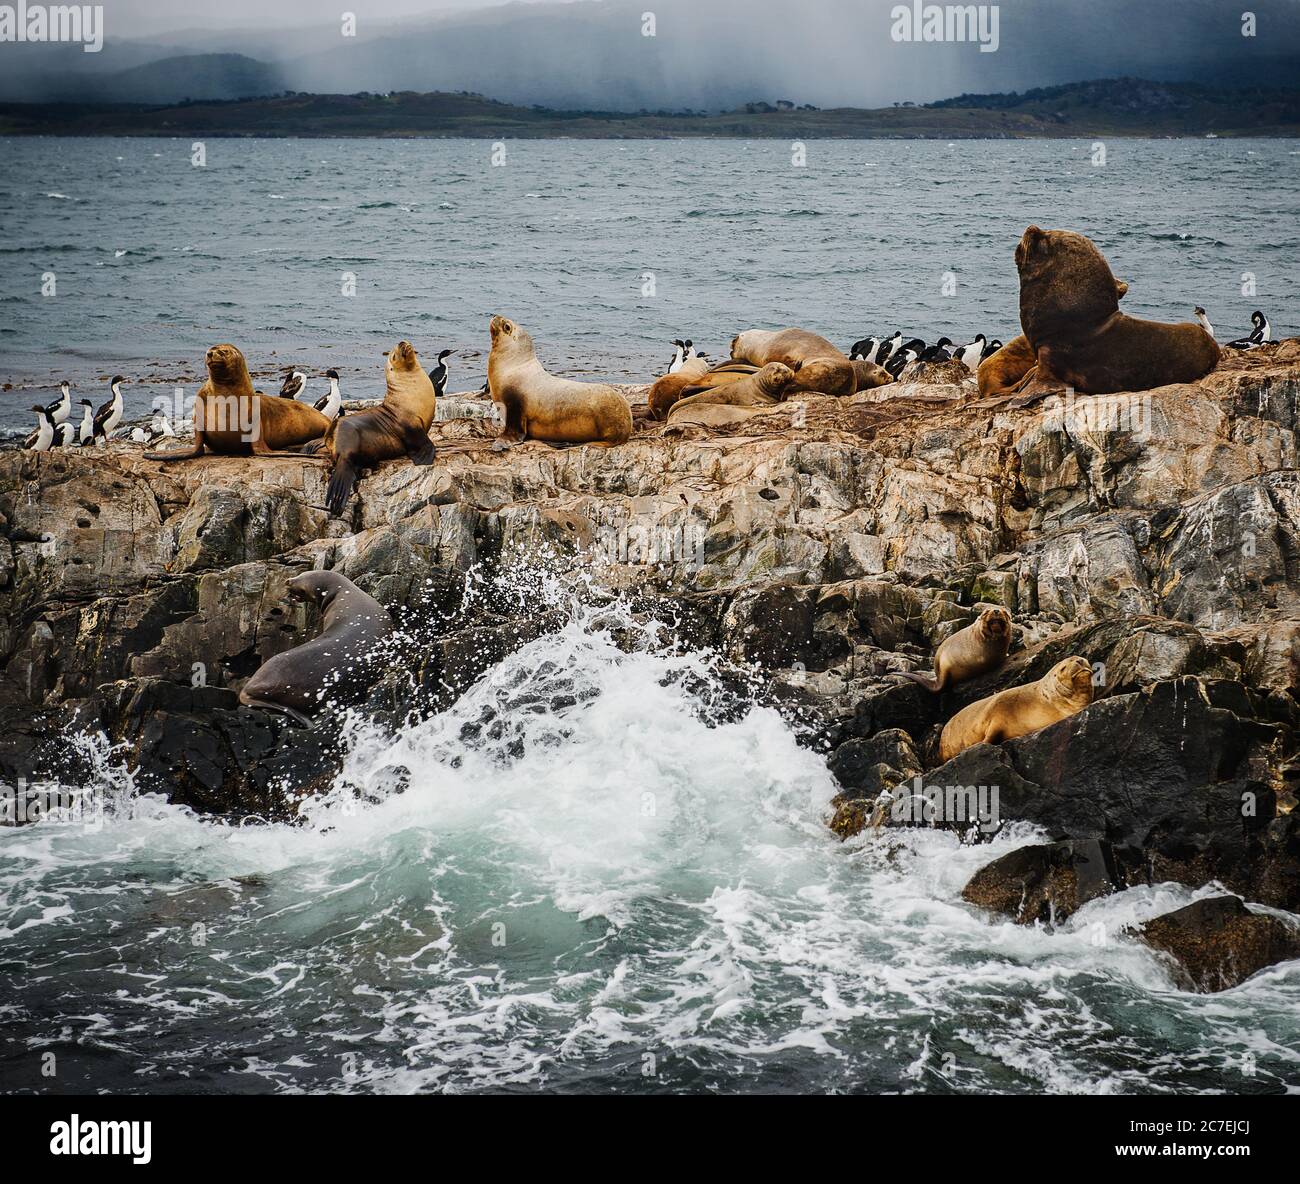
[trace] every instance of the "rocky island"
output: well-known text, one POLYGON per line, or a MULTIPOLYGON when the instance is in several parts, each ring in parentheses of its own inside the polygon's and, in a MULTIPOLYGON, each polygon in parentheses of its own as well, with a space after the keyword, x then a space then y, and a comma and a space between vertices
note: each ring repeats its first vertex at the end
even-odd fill
POLYGON ((50 776, 75 785, 92 775, 73 734, 104 734, 138 786, 205 813, 250 821, 293 818, 299 799, 337 775, 338 721, 323 717, 311 728, 238 704, 238 689, 263 661, 315 635, 314 611, 285 597, 288 580, 314 567, 338 570, 390 610, 404 640, 360 710, 390 724, 444 707, 499 660, 562 621, 564 606, 465 593, 492 573, 537 566, 585 576, 590 595, 622 597, 640 615, 672 623, 674 644, 715 651, 754 693, 796 718, 841 785, 825 821, 849 843, 883 842, 895 826, 949 826, 975 842, 1001 825, 1032 823, 1043 837, 980 869, 964 890, 968 902, 1024 924, 1057 922, 1097 895, 1160 880, 1224 889, 1128 934, 1172 956, 1171 971, 1189 989, 1218 990, 1300 951, 1300 827, 1295 814, 1297 695, 1300 690, 1300 339, 1226 356, 1203 381, 1136 394, 1038 402, 982 398, 959 362, 924 367, 909 380, 839 399, 807 394, 770 408, 734 408, 711 424, 659 424, 645 414, 646 388, 627 388, 637 425, 630 442, 608 450, 525 444, 497 454, 486 398, 447 397, 432 433, 438 460, 430 468, 389 461, 365 478, 341 519, 325 512, 326 465, 316 457, 209 457, 169 467, 143 459, 140 445, 0 454, 1 777, 11 785, 50 776), (938 726, 967 703, 1037 678, 1070 654, 1093 664, 1094 702, 1073 717, 1002 745, 979 744, 940 764, 938 726), (992 604, 1012 614, 1014 642, 1003 668, 936 695, 899 674, 929 669, 934 648, 992 604), (952 787, 995 791, 995 818, 952 817, 952 787))

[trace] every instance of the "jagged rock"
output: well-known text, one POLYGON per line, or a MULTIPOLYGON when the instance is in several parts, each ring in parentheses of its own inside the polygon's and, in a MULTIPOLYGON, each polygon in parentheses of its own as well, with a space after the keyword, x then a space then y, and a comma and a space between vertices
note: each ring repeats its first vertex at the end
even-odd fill
POLYGON ((1123 887, 1109 843, 1094 838, 1020 847, 980 869, 965 886, 962 896, 969 903, 1013 917, 1019 925, 1036 922, 1053 923, 1064 920, 1090 900, 1106 895, 1123 887))
POLYGON ((1238 897, 1225 895, 1203 899, 1146 922, 1137 933, 1140 939, 1153 948, 1171 956, 1180 969, 1182 981, 1198 992, 1216 992, 1232 988, 1264 968, 1300 957, 1300 929, 1271 915, 1250 911, 1238 897))

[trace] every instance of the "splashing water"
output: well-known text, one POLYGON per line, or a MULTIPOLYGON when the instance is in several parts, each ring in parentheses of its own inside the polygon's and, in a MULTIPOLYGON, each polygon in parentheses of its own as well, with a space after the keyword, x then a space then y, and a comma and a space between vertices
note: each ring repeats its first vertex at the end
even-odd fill
POLYGON ((1300 968, 1274 969, 1221 996, 1179 992, 1156 956, 1116 931, 1204 894, 1165 884, 1091 903, 1054 932, 996 922, 960 901, 960 889, 976 867, 1037 835, 1022 827, 974 849, 941 832, 906 831, 841 843, 824 826, 835 785, 823 761, 775 710, 757 705, 717 714, 723 691, 710 655, 672 651, 656 627, 640 628, 638 645, 616 644, 631 615, 592 607, 496 666, 449 710, 390 734, 356 718, 346 722, 346 765, 331 791, 304 804, 302 825, 231 826, 137 792, 100 744, 103 817, 0 830, 0 975, 5 981, 0 1088, 142 1091, 816 1091, 1275 1091, 1300 1082, 1300 968), (55 1078, 41 1077, 42 1054, 55 1053, 55 1078))

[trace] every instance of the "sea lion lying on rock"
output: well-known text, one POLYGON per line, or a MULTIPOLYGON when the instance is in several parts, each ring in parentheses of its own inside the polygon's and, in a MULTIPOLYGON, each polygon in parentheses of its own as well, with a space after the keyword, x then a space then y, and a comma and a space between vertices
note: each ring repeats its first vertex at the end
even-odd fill
POLYGON ((774 362, 782 363, 798 373, 798 380, 794 390, 837 396, 846 396, 892 382, 893 378, 881 367, 864 360, 852 361, 829 340, 798 327, 774 331, 751 329, 738 334, 731 343, 731 359, 761 367, 774 362))
POLYGON ((934 679, 915 672, 902 672, 906 678, 913 680, 932 692, 937 693, 1000 667, 1006 659, 1012 638, 1011 617, 1005 608, 986 608, 974 622, 951 635, 939 646, 934 658, 934 679))
POLYGON ((204 355, 208 377, 197 393, 193 410, 194 444, 190 448, 143 453, 146 460, 175 461, 200 457, 206 450, 223 455, 267 455, 307 443, 324 435, 331 422, 311 406, 291 400, 263 395, 254 390, 245 357, 237 347, 227 343, 212 346, 204 355))
POLYGON ((968 748, 981 743, 995 744, 1029 734, 1064 719, 1088 706, 1092 699, 1092 669, 1087 660, 1076 656, 1061 661, 1036 682, 1004 690, 963 708, 944 726, 940 739, 940 760, 946 762, 968 748))
POLYGON ((362 470, 373 467, 383 460, 409 456, 415 465, 428 465, 434 462, 435 450, 428 434, 436 412, 436 394, 433 384, 409 342, 401 341, 385 358, 386 393, 383 402, 377 407, 342 416, 330 422, 323 443, 323 450, 331 457, 332 465, 326 496, 327 509, 334 515, 341 513, 362 470))
POLYGON ((678 371, 661 376, 651 387, 648 397, 648 403, 651 414, 657 420, 665 419, 672 405, 683 396, 687 388, 695 384, 709 372, 708 363, 703 359, 696 357, 683 362, 678 371))
POLYGON ((367 690, 377 672, 376 649, 379 642, 394 630, 386 609, 341 574, 330 571, 310 571, 294 577, 287 586, 291 600, 319 604, 323 613, 322 631, 315 639, 266 660, 240 690, 241 704, 279 711, 305 724, 310 724, 310 714, 320 706, 326 694, 347 699, 367 690))
POLYGON ((779 403, 796 385, 797 373, 782 363, 772 363, 751 374, 742 376, 738 379, 682 398, 673 405, 668 414, 668 422, 672 423, 684 413, 703 404, 748 407, 770 406, 779 403))
POLYGON ((1211 371, 1220 359, 1219 345, 1205 329, 1194 323, 1167 324, 1128 317, 1118 311, 1118 284, 1101 252, 1088 238, 1076 232, 1028 227, 1015 251, 1020 278, 1020 311, 1022 330, 1036 356, 1036 365, 1019 387, 1021 395, 1039 395, 1067 386, 1084 395, 1148 390, 1168 384, 1193 382, 1211 371))
POLYGON ((494 316, 489 323, 492 343, 488 363, 489 387, 492 399, 501 409, 505 425, 493 448, 500 451, 529 438, 555 444, 584 444, 604 448, 626 443, 633 431, 631 408, 621 394, 611 386, 573 381, 548 374, 537 357, 531 336, 516 323, 503 316, 494 316))

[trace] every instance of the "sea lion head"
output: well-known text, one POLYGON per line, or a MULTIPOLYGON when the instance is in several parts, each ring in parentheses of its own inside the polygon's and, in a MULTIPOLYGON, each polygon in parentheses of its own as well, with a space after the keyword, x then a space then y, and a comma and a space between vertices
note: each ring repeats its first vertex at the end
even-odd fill
POLYGON ((767 394, 777 398, 783 398, 795 384, 797 380, 795 370, 781 363, 770 363, 755 373, 756 384, 767 394))
POLYGON ((854 373, 856 391, 862 391, 872 389, 882 385, 886 385, 896 381, 884 368, 870 361, 860 359, 851 361, 854 373))
POLYGON ((1082 706, 1091 702, 1093 689, 1092 672, 1091 664, 1084 658, 1079 656, 1073 656, 1065 659, 1053 667, 1046 680, 1049 690, 1062 699, 1082 706))
POLYGON ((989 640, 1009 642, 1011 633, 1011 616, 1005 608, 997 607, 991 607, 982 611, 977 622, 977 626, 982 637, 989 640))
POLYGON ((1075 339, 1086 335, 1118 311, 1121 281, 1115 279, 1102 253, 1086 236, 1066 230, 1046 230, 1030 225, 1016 247, 1015 258, 1020 277, 1020 307, 1022 327, 1034 348, 1047 341, 1075 339))
POLYGON ((348 586, 350 582, 337 572, 322 570, 312 570, 298 575, 291 579, 287 586, 289 598, 295 602, 316 604, 323 610, 329 606, 336 596, 348 586))
POLYGON ((233 385, 242 382, 250 382, 246 361, 241 351, 232 344, 224 343, 211 346, 205 356, 206 367, 210 376, 215 383, 226 385, 233 385))
POLYGON ((517 323, 506 317, 498 315, 490 320, 490 332, 493 351, 516 351, 533 354, 533 343, 530 335, 517 323))
POLYGON ((414 347, 408 342, 402 339, 387 355, 387 367, 394 371, 403 371, 420 369, 418 357, 414 347))

